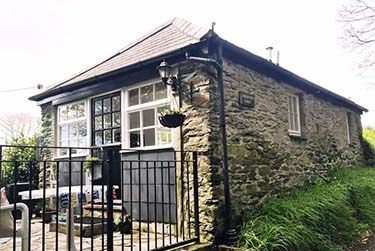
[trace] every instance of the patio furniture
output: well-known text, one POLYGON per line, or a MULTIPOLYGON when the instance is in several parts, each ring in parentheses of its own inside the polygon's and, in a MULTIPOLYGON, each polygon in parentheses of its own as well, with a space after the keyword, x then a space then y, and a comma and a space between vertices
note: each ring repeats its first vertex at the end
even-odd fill
POLYGON ((22 251, 26 251, 29 250, 29 220, 30 222, 29 213, 29 209, 26 204, 22 203, 10 204, 9 205, 6 194, 4 186, 1 190, 0 218, 0 238, 11 237, 15 238, 16 237, 22 237, 22 251), (20 227, 16 229, 16 236, 14 236, 14 228, 13 230, 14 225, 12 213, 15 207, 21 211, 22 219, 20 227))

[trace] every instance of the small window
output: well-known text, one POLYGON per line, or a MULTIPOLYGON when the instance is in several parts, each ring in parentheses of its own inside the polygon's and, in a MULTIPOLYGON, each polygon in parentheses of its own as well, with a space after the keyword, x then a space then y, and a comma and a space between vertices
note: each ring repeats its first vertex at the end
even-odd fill
POLYGON ((300 112, 299 97, 295 95, 291 95, 289 96, 288 97, 288 112, 289 130, 289 134, 299 136, 301 135, 301 125, 300 112))
MULTIPOLYGON (((72 154, 82 154, 87 151, 83 149, 74 149, 74 147, 87 147, 87 134, 86 111, 86 105, 84 101, 76 103, 60 106, 58 108, 58 146, 63 147, 73 147, 72 154)), ((67 149, 60 149, 58 153, 60 156, 67 155, 68 153, 67 149)))
POLYGON ((351 136, 352 132, 351 123, 351 113, 347 113, 346 116, 346 120, 347 134, 347 138, 348 144, 351 144, 352 143, 351 136))
POLYGON ((162 83, 158 83, 156 84, 151 84, 143 86, 139 88, 133 89, 128 91, 128 106, 130 107, 132 106, 145 104, 156 101, 163 100, 167 99, 167 87, 162 83))
POLYGON ((158 120, 158 114, 164 109, 169 107, 169 104, 167 88, 163 83, 158 83, 154 84, 151 84, 128 90, 127 94, 128 100, 127 104, 128 104, 126 113, 127 119, 127 139, 129 148, 155 147, 156 146, 168 146, 172 144, 172 132, 170 128, 165 128, 161 126, 158 120))
POLYGON ((92 139, 93 145, 104 145, 116 143, 121 143, 121 97, 120 93, 112 94, 96 98, 92 100, 93 113, 92 124, 92 139))

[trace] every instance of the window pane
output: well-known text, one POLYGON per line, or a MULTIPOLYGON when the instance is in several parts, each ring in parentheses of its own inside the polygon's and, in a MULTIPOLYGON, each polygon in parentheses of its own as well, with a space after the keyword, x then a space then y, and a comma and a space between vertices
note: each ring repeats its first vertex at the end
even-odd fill
POLYGON ((143 127, 151 126, 155 125, 155 110, 153 109, 150 109, 142 111, 143 121, 143 127))
POLYGON ((294 121, 293 114, 291 113, 289 113, 289 129, 291 130, 295 130, 294 125, 294 121))
POLYGON ((74 125, 70 125, 69 130, 69 140, 71 145, 76 146, 77 146, 78 132, 78 124, 72 124, 74 125))
POLYGON ((61 126, 60 129, 60 141, 68 141, 68 127, 66 124, 65 126, 61 126))
POLYGON ((85 122, 79 122, 78 126, 79 128, 78 127, 79 131, 79 137, 82 138, 86 137, 87 135, 87 123, 85 122))
POLYGON ((297 98, 295 97, 293 97, 293 113, 297 114, 298 113, 297 108, 298 110, 297 98))
POLYGON ((141 102, 142 104, 145 103, 153 101, 153 85, 148 85, 140 88, 141 98, 141 102))
POLYGON ((140 128, 140 113, 138 112, 134 112, 129 114, 129 129, 140 128))
POLYGON ((129 91, 129 106, 138 105, 139 103, 139 89, 134 89, 129 91))
POLYGON ((98 116, 96 116, 95 119, 94 124, 95 122, 95 127, 94 125, 95 130, 98 130, 103 129, 102 120, 102 116, 100 115, 98 116))
POLYGON ((121 106, 120 96, 116 96, 112 98, 112 110, 115 111, 119 111, 121 106))
POLYGON ((78 118, 85 117, 85 104, 83 101, 81 104, 80 102, 77 106, 77 114, 78 118))
POLYGON ((112 127, 120 127, 121 123, 121 121, 120 112, 115 112, 117 113, 113 113, 112 116, 113 120, 113 124, 112 127))
POLYGON ((104 144, 108 144, 112 143, 111 136, 111 130, 105 130, 104 133, 104 144))
POLYGON ((102 140, 102 132, 100 131, 96 132, 95 133, 95 145, 101 145, 103 141, 102 140))
POLYGON ((96 102, 95 100, 94 106, 95 114, 101 114, 102 112, 102 100, 97 100, 96 102))
POLYGON ((299 121, 298 114, 295 114, 294 117, 295 130, 298 131, 299 131, 300 127, 299 129, 299 121))
POLYGON ((153 127, 152 129, 148 129, 143 131, 143 140, 144 146, 151 146, 155 145, 155 130, 153 127))
POLYGON ((59 117, 60 121, 66 121, 68 119, 67 112, 67 106, 64 106, 59 109, 59 114, 60 112, 59 117))
POLYGON ((80 140, 79 138, 78 145, 78 146, 83 147, 87 146, 86 145, 86 138, 81 138, 80 140))
POLYGON ((293 113, 293 101, 291 96, 289 96, 288 99, 288 108, 290 113, 293 113))
POLYGON ((113 142, 121 142, 121 130, 119 127, 118 129, 114 129, 113 132, 113 142))
POLYGON ((107 98, 103 100, 103 113, 106 113, 111 111, 111 99, 109 98, 107 98))
POLYGON ((167 98, 167 87, 162 83, 158 83, 156 84, 155 85, 155 100, 163 99, 167 98))
POLYGON ((67 106, 68 112, 68 117, 69 121, 71 119, 77 118, 77 104, 73 104, 75 105, 71 105, 67 106))
POLYGON ((158 144, 161 145, 166 144, 170 144, 172 141, 171 130, 167 128, 158 128, 158 144))
POLYGON ((67 149, 60 149, 60 155, 67 155, 67 149))
POLYGON ((104 128, 110 128, 111 126, 111 114, 107 114, 103 116, 104 120, 104 128))
POLYGON ((67 143, 69 142, 64 140, 60 142, 60 146, 63 147, 68 147, 69 144, 67 143))
POLYGON ((130 145, 131 149, 133 147, 140 147, 140 131, 133 131, 129 133, 130 145))

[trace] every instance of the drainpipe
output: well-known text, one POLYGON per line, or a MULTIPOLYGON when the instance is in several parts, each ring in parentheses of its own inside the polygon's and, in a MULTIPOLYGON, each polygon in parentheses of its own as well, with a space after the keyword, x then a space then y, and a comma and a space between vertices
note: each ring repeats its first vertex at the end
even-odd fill
POLYGON ((217 71, 218 84, 218 88, 220 103, 220 128, 222 144, 222 161, 224 189, 224 213, 225 235, 225 242, 230 246, 234 246, 237 239, 237 235, 236 231, 233 226, 232 218, 231 201, 228 165, 227 138, 226 133, 225 108, 224 89, 223 77, 222 62, 222 47, 220 44, 218 47, 218 59, 216 60, 210 58, 194 57, 190 56, 186 53, 186 58, 187 60, 212 66, 214 66, 217 71))

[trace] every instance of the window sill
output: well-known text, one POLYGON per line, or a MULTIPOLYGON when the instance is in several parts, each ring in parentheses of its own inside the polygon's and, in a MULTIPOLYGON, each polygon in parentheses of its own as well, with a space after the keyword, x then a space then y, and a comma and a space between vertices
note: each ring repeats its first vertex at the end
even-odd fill
POLYGON ((294 132, 290 132, 289 130, 288 134, 291 139, 300 140, 306 140, 308 139, 301 134, 302 133, 294 132))
POLYGON ((129 153, 141 151, 153 151, 169 149, 173 149, 173 146, 171 145, 163 145, 161 146, 144 147, 133 148, 123 149, 119 152, 122 153, 129 153))
MULTIPOLYGON (((62 156, 57 156, 52 158, 52 160, 56 160, 69 158, 69 155, 60 155, 62 156)), ((85 157, 90 156, 86 153, 81 153, 83 154, 75 154, 70 157, 74 158, 81 157, 85 157)))
POLYGON ((104 144, 102 145, 92 146, 95 147, 102 148, 116 146, 121 146, 121 143, 117 142, 119 143, 104 144))

